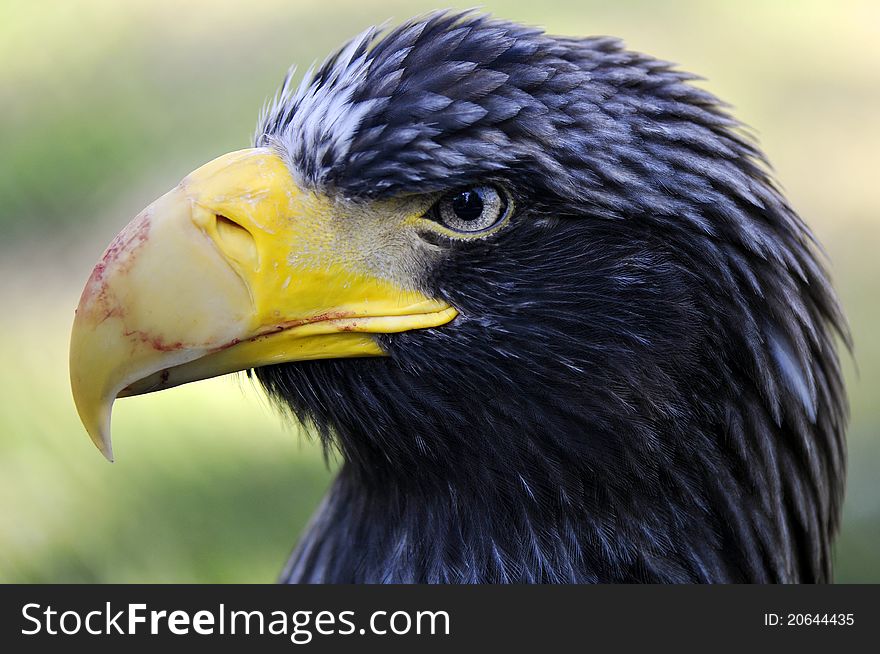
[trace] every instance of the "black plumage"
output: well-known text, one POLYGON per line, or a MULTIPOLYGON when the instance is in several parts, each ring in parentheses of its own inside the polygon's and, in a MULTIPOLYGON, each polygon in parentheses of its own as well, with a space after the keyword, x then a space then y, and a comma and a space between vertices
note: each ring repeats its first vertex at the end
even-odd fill
POLYGON ((290 561, 283 579, 294 582, 773 582, 828 581, 844 486, 846 401, 834 343, 838 334, 848 341, 845 323, 807 227, 781 195, 757 146, 717 99, 671 65, 627 50, 615 38, 561 38, 480 15, 438 13, 384 33, 369 31, 326 61, 295 93, 286 90, 261 118, 255 142, 277 148, 306 185, 356 201, 451 190, 489 181, 509 189, 516 209, 510 227, 482 240, 456 241, 427 236, 443 254, 421 281, 426 293, 447 300, 461 315, 444 327, 381 336, 388 358, 304 362, 261 368, 254 373, 278 401, 340 452, 344 461, 339 476, 290 561))

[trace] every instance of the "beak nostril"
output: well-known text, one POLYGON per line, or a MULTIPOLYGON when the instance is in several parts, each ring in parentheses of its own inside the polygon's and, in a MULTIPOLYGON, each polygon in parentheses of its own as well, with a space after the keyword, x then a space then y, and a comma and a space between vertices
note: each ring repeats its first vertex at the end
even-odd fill
POLYGON ((235 229, 247 231, 247 230, 239 224, 233 220, 224 215, 216 214, 215 217, 218 227, 218 231, 225 230, 237 230, 235 229))
POLYGON ((257 248, 252 234, 243 226, 224 215, 216 214, 216 229, 218 238, 229 255, 242 263, 257 263, 257 248))

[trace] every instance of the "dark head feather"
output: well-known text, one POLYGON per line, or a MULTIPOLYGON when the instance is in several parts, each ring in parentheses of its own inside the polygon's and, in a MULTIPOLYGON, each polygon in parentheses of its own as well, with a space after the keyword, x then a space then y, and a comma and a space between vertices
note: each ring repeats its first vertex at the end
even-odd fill
POLYGON ((261 118, 255 143, 278 149, 301 184, 356 201, 447 190, 488 181, 506 186, 517 209, 511 227, 486 240, 437 243, 444 256, 424 281, 425 291, 450 302, 461 315, 447 327, 383 336, 387 359, 303 362, 259 369, 256 377, 301 420, 313 424, 345 457, 341 474, 292 560, 286 577, 292 581, 825 581, 831 577, 831 543, 839 522, 844 480, 846 403, 834 340, 847 329, 809 230, 782 197, 757 146, 713 95, 689 83, 695 77, 604 37, 579 39, 546 36, 542 31, 473 14, 437 13, 388 31, 369 30, 333 55, 295 90, 287 85, 261 118))

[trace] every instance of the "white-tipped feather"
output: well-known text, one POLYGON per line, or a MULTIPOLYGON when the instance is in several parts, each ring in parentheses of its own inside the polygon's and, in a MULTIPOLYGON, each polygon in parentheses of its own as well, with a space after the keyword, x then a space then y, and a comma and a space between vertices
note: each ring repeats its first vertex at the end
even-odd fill
POLYGON ((255 146, 275 146, 285 156, 293 174, 301 183, 316 182, 322 177, 322 170, 306 172, 300 169, 290 155, 304 150, 319 154, 312 161, 331 162, 344 158, 363 119, 377 101, 353 102, 353 94, 365 80, 373 60, 369 52, 369 47, 385 27, 371 27, 350 41, 341 51, 325 60, 320 69, 330 68, 320 80, 316 79, 316 68, 314 64, 309 68, 294 92, 291 82, 297 68, 292 67, 288 72, 280 89, 261 111, 254 138, 255 146))

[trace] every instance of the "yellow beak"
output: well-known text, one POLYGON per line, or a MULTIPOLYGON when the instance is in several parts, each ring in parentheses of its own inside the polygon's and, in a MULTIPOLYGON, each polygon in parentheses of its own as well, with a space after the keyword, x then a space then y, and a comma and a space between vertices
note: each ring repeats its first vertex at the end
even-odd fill
POLYGON ((81 420, 96 446, 111 461, 110 418, 114 398, 153 392, 192 381, 268 364, 315 359, 385 355, 371 333, 388 333, 442 325, 457 316, 455 309, 344 258, 339 235, 328 219, 334 209, 331 200, 298 188, 282 160, 268 149, 249 149, 222 156, 190 174, 177 187, 151 204, 115 238, 90 276, 77 309, 71 337, 70 368, 73 395, 81 420))

